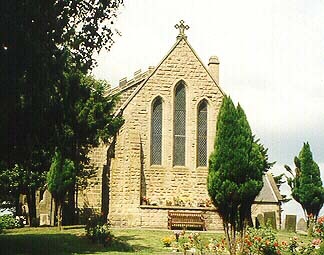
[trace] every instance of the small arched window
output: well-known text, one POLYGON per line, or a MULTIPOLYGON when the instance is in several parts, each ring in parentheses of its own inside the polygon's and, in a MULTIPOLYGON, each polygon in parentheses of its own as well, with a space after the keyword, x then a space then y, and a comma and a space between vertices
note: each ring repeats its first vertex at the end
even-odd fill
POLYGON ((185 166, 185 157, 186 149, 185 151, 186 135, 186 95, 185 86, 182 80, 176 87, 175 91, 174 110, 174 133, 173 164, 175 166, 185 166))
POLYGON ((162 159, 162 101, 161 97, 157 97, 153 102, 152 106, 151 127, 151 165, 161 165, 162 159))
POLYGON ((198 129, 197 136, 197 166, 207 166, 207 104, 206 100, 204 100, 199 103, 198 107, 198 111, 197 118, 198 116, 197 123, 197 131, 198 129))

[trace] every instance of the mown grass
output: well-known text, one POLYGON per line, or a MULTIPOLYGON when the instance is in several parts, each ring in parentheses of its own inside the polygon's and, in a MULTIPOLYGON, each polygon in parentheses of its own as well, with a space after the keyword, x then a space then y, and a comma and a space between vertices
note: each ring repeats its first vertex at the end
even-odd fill
MULTIPOLYGON (((55 228, 46 227, 38 228, 27 228, 8 230, 4 234, 0 234, 0 254, 43 254, 60 254, 64 255, 73 254, 145 254, 170 254, 170 250, 164 248, 161 239, 166 236, 174 234, 168 230, 154 230, 132 229, 112 229, 111 231, 115 237, 111 246, 107 247, 93 243, 85 237, 84 227, 66 227, 63 231, 59 231, 55 228)), ((205 240, 212 238, 222 238, 222 233, 206 232, 201 232, 201 236, 205 240)), ((286 240, 297 234, 279 231, 277 234, 279 241, 286 240)), ((307 237, 299 235, 299 239, 307 241, 307 237)))

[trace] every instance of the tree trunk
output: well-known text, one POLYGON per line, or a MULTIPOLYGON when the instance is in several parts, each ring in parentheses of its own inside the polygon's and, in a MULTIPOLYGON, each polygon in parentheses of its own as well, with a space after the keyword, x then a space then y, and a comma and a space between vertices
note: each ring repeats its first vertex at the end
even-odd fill
POLYGON ((27 194, 28 212, 29 223, 31 227, 33 227, 37 226, 36 209, 36 202, 35 189, 29 189, 27 192, 27 194))
POLYGON ((51 226, 55 226, 55 222, 56 210, 57 212, 56 207, 56 203, 54 201, 53 197, 51 197, 51 207, 50 214, 51 212, 50 217, 50 222, 51 226))
MULTIPOLYGON (((72 184, 67 193, 67 198, 68 202, 65 210, 64 211, 64 218, 65 224, 69 225, 73 225, 78 223, 79 220, 76 213, 77 209, 77 205, 76 196, 77 192, 76 187, 77 187, 76 182, 76 178, 73 185, 72 184)), ((74 163, 76 171, 76 175, 78 175, 80 171, 80 162, 79 153, 80 155, 78 140, 76 140, 74 144, 74 150, 75 148, 74 157, 72 159, 74 163)))
POLYGON ((223 220, 223 226, 225 233, 226 241, 228 249, 230 253, 230 255, 236 255, 236 231, 235 227, 228 223, 223 220))
POLYGON ((22 204, 20 200, 20 195, 18 191, 15 197, 15 213, 16 217, 18 214, 18 216, 22 215, 22 204))
POLYGON ((66 207, 65 205, 64 216, 64 221, 66 225, 71 225, 76 224, 75 209, 75 183, 68 191, 68 202, 66 207))
POLYGON ((57 204, 57 211, 58 209, 57 213, 58 227, 58 228, 61 232, 62 228, 62 203, 58 201, 57 204))

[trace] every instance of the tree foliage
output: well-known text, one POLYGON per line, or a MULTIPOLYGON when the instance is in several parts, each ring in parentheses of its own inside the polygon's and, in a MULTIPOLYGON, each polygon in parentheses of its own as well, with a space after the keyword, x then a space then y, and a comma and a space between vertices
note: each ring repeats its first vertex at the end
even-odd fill
MULTIPOLYGON (((51 157, 54 153, 55 147, 60 144, 58 129, 58 125, 64 126, 61 121, 66 120, 67 112, 64 120, 62 112, 68 108, 60 106, 65 95, 67 80, 70 85, 75 81, 71 71, 77 71, 76 77, 81 73, 85 75, 95 64, 94 53, 99 52, 105 45, 108 49, 112 46, 114 32, 113 23, 118 13, 118 9, 123 0, 113 0, 109 1, 101 0, 42 1, 38 0, 13 0, 0 2, 2 13, 0 17, 0 112, 1 119, 0 126, 0 161, 4 166, 0 169, 2 176, 15 168, 23 169, 19 174, 18 192, 27 194, 31 219, 36 216, 35 199, 35 190, 45 184, 44 171, 48 171, 51 161, 51 157)), ((64 132, 70 132, 67 127, 64 132)), ((84 94, 78 94, 81 98, 84 94)))
MULTIPOLYGON (((279 191, 280 189, 282 184, 283 185, 285 182, 286 184, 285 175, 283 172, 282 174, 276 175, 272 174, 274 180, 278 189, 279 191)), ((286 203, 290 201, 291 199, 292 198, 288 198, 287 195, 285 195, 281 194, 282 198, 281 202, 284 203, 286 203)))
MULTIPOLYGON (((114 115, 113 110, 118 97, 106 94, 110 86, 104 81, 96 80, 91 76, 82 74, 79 70, 72 66, 67 66, 63 82, 65 85, 58 89, 59 99, 52 117, 56 119, 55 124, 55 133, 58 150, 74 162, 77 176, 78 186, 86 186, 88 178, 93 174, 95 169, 89 166, 89 161, 88 154, 90 149, 98 145, 100 141, 107 142, 117 131, 123 122, 122 118, 114 115)), ((76 219, 74 214, 76 203, 74 194, 75 192, 75 186, 71 186, 69 193, 69 204, 68 209, 65 214, 65 219, 71 223, 76 223, 76 219)))
POLYGON ((207 183, 209 195, 222 219, 224 228, 230 248, 231 254, 235 254, 235 240, 237 232, 243 233, 245 226, 251 217, 251 205, 263 186, 262 177, 265 171, 269 169, 272 164, 268 162, 267 150, 254 138, 245 114, 240 105, 235 107, 230 97, 225 96, 222 103, 218 117, 216 131, 214 150, 209 159, 209 171, 207 183))
POLYGON ((61 152, 56 151, 54 156, 52 162, 49 172, 47 174, 47 186, 52 195, 57 208, 58 214, 57 212, 58 218, 58 226, 61 230, 62 222, 62 206, 64 202, 66 195, 68 191, 75 183, 76 173, 73 161, 67 159, 62 156, 61 152))
POLYGON ((295 168, 294 172, 288 165, 285 165, 286 170, 290 173, 292 177, 287 177, 288 184, 291 188, 292 192, 292 197, 299 203, 300 203, 304 211, 306 217, 313 214, 313 217, 317 218, 321 208, 322 208, 324 201, 324 190, 322 180, 321 180, 319 167, 313 158, 309 143, 308 142, 303 144, 303 146, 299 154, 299 156, 294 158, 295 168))

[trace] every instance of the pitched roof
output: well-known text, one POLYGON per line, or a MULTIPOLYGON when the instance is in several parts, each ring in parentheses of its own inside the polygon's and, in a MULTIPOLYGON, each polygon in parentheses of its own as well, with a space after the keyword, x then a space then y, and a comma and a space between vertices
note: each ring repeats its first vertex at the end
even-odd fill
POLYGON ((277 186, 271 173, 267 172, 263 177, 263 182, 264 184, 260 192, 257 197, 256 196, 255 202, 264 202, 277 203, 283 200, 283 199, 277 186))
POLYGON ((162 64, 168 57, 179 44, 183 39, 194 55, 201 64, 207 73, 213 81, 223 95, 225 95, 225 94, 219 86, 209 71, 198 56, 189 43, 186 38, 187 37, 178 37, 177 41, 176 42, 169 51, 155 68, 152 72, 149 72, 145 79, 139 84, 133 92, 123 103, 118 109, 115 114, 116 115, 120 114, 127 106, 131 101, 145 85, 150 78, 151 77, 152 77, 162 64))

